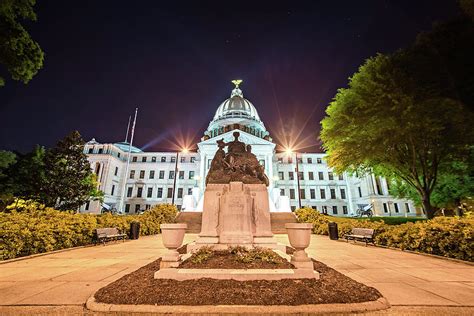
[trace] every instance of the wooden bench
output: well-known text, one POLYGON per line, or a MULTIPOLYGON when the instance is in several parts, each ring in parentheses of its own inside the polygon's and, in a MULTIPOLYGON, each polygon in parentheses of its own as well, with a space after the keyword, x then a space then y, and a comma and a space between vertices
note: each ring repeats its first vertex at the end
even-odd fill
POLYGON ((345 234, 344 237, 347 241, 352 240, 357 241, 355 240, 360 240, 365 242, 367 247, 368 242, 374 243, 373 237, 374 235, 374 231, 373 229, 361 228, 352 228, 352 230, 350 234, 345 234))
POLYGON ((105 245, 106 242, 112 240, 117 240, 121 239, 124 241, 127 235, 123 233, 122 234, 118 228, 97 228, 96 231, 96 243, 101 242, 105 245))

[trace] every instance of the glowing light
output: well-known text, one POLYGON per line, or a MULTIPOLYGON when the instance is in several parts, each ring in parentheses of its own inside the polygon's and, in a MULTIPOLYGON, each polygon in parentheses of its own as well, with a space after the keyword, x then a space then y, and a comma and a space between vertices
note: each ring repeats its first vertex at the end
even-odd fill
POLYGON ((293 150, 292 148, 287 148, 286 147, 285 152, 287 155, 292 155, 294 151, 293 150))
POLYGON ((189 149, 187 148, 183 148, 181 151, 181 153, 188 153, 189 151, 189 149))

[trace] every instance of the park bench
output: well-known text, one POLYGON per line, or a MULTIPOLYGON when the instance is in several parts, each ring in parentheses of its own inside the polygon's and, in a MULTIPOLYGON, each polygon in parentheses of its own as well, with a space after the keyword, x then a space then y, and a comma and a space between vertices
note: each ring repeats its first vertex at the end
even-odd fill
POLYGON ((118 228, 97 228, 96 231, 96 243, 101 242, 105 245, 106 242, 112 240, 117 240, 121 239, 124 241, 127 235, 123 233, 120 232, 118 228))
POLYGON ((347 241, 352 240, 357 241, 355 240, 360 240, 365 242, 367 247, 368 242, 374 243, 373 237, 374 235, 374 231, 373 229, 361 228, 352 228, 352 230, 350 234, 345 234, 344 237, 347 241))

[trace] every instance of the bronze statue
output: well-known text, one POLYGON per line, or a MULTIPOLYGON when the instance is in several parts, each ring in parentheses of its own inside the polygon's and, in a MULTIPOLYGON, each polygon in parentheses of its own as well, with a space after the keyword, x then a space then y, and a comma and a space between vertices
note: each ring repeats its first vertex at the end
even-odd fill
POLYGON ((262 184, 269 185, 269 181, 264 172, 264 167, 260 165, 256 157, 251 151, 251 146, 244 143, 238 140, 240 133, 236 131, 233 133, 234 139, 233 141, 226 143, 222 139, 217 141, 218 149, 211 163, 211 167, 206 178, 206 184, 211 183, 225 184, 234 181, 240 181, 247 184, 262 184), (227 153, 225 153, 224 149, 227 145, 227 153))

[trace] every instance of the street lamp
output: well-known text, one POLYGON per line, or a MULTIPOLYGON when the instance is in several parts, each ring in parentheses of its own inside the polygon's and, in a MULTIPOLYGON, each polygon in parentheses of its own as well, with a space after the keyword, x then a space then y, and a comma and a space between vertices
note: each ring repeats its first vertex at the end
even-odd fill
POLYGON ((298 205, 300 209, 301 207, 301 196, 300 185, 299 172, 298 153, 290 148, 287 148, 285 151, 287 155, 291 156, 294 152, 295 156, 296 162, 296 173, 297 183, 297 187, 298 205))
MULTIPOLYGON (((180 151, 176 152, 175 166, 174 177, 172 195, 172 205, 174 205, 175 197, 176 183, 178 175, 178 163, 179 155, 180 151)), ((187 148, 183 148, 181 151, 181 153, 188 153, 189 151, 189 149, 187 148)))

